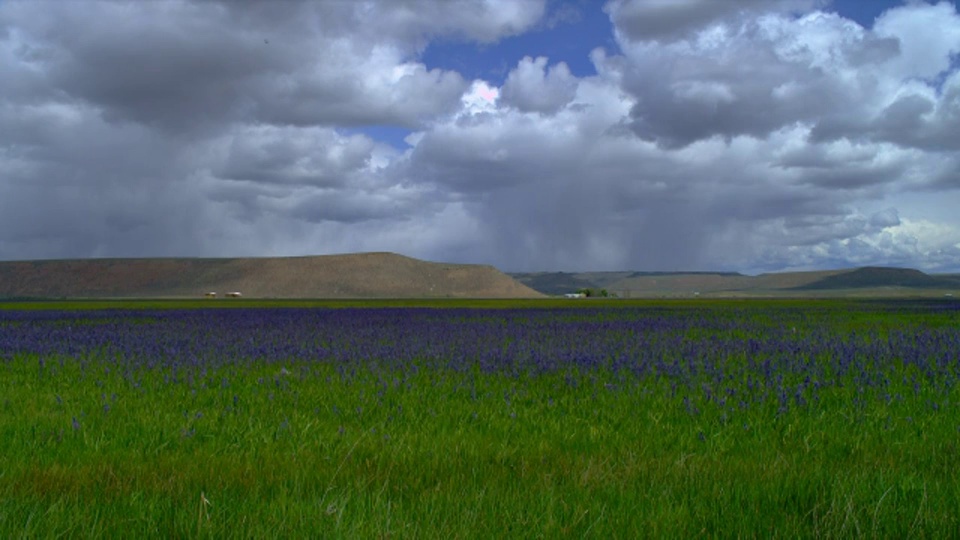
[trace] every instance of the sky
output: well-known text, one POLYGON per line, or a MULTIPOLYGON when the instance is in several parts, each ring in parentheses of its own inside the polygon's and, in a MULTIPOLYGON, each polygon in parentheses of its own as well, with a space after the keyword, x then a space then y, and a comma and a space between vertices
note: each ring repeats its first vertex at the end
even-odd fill
POLYGON ((40 1, 0 0, 0 261, 104 257, 207 257, 288 256, 387 251, 433 261, 491 264, 505 271, 716 270, 755 273, 880 265, 917 268, 929 272, 960 272, 960 19, 957 2, 848 0, 549 0, 225 1, 40 1))

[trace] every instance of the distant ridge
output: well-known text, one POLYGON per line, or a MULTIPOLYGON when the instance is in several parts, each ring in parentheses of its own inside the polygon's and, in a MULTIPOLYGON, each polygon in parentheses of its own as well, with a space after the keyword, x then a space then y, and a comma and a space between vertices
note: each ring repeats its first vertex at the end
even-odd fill
POLYGON ((392 253, 379 252, 299 257, 251 258, 211 258, 91 259, 0 262, 0 297, 43 298, 203 297, 207 292, 240 292, 244 297, 267 298, 526 298, 543 296, 490 266, 428 262, 392 253))
POLYGON ((684 272, 674 271, 638 271, 630 273, 629 277, 663 276, 692 275, 690 276, 709 275, 731 277, 741 277, 745 275, 738 272, 721 272, 699 271, 688 271, 684 272))
POLYGON ((819 289, 843 289, 877 287, 941 288, 951 288, 960 287, 960 280, 948 276, 934 277, 915 269, 880 267, 863 267, 845 273, 829 276, 814 282, 797 287, 796 289, 806 290, 819 289))
POLYGON ((605 290, 622 297, 686 297, 706 295, 711 296, 873 296, 918 294, 923 295, 952 294, 960 288, 960 276, 955 274, 930 275, 915 269, 871 267, 852 269, 771 273, 750 276, 734 272, 695 271, 691 272, 582 272, 578 273, 548 272, 511 274, 515 279, 545 294, 558 295, 584 289, 605 290))
POLYGON ((595 286, 593 281, 576 276, 578 275, 562 272, 543 272, 541 273, 514 273, 510 274, 513 278, 527 286, 544 294, 551 295, 561 295, 567 293, 575 292, 581 289, 588 288, 595 286))

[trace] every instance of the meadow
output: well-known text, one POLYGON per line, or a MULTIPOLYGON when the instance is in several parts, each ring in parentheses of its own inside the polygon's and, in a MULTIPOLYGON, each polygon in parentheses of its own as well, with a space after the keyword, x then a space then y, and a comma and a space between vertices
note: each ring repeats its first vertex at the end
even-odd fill
POLYGON ((0 536, 7 538, 84 537, 188 538, 241 537, 405 538, 868 537, 955 537, 960 529, 960 301, 709 300, 683 301, 540 301, 508 302, 116 302, 0 304, 0 536))

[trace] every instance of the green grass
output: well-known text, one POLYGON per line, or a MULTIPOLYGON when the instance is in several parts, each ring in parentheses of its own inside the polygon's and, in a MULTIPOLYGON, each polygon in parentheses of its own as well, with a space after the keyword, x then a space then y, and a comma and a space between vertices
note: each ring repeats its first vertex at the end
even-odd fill
MULTIPOLYGON (((692 416, 667 382, 632 379, 602 370, 558 372, 520 377, 425 368, 413 374, 371 369, 346 376, 328 363, 256 365, 208 371, 192 382, 170 383, 162 370, 142 370, 130 379, 93 354, 83 358, 43 358, 21 354, 0 365, 0 537, 216 538, 223 537, 425 538, 848 537, 898 538, 951 537, 960 532, 960 422, 957 415, 931 409, 931 401, 956 409, 960 396, 895 380, 888 390, 903 400, 867 399, 862 407, 850 407, 856 387, 832 388, 816 406, 779 413, 775 405, 748 408, 731 419, 710 408, 692 416)), ((898 319, 886 311, 860 310, 849 318, 845 331, 893 327, 898 319)), ((927 314, 923 324, 956 327, 957 314, 927 314)), ((757 310, 757 304, 730 302, 714 304, 717 310, 757 310)), ((803 304, 814 317, 822 306, 817 302, 803 304)))
POLYGON ((276 368, 211 374, 211 385, 191 389, 148 379, 136 391, 119 377, 102 377, 79 386, 67 374, 41 380, 9 366, 3 377, 20 391, 6 398, 0 431, 3 478, 0 494, 0 529, 4 536, 215 537, 325 536, 578 537, 694 536, 938 536, 958 530, 960 491, 956 419, 909 410, 867 410, 854 417, 828 405, 816 413, 779 418, 760 410, 726 425, 711 419, 694 420, 664 395, 607 391, 600 385, 566 393, 558 376, 520 382, 495 375, 469 379, 476 397, 463 388, 467 380, 431 371, 380 393, 376 379, 340 381, 332 370, 278 377, 276 368), (228 389, 212 382, 229 377, 228 389), (505 403, 504 392, 517 394, 505 403))

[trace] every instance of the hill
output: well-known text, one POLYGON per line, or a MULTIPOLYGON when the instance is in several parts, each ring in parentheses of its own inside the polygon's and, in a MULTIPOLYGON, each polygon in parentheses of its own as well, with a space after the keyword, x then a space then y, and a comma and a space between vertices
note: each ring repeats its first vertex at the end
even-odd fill
POLYGON ((594 281, 572 274, 564 272, 539 272, 535 273, 514 273, 508 274, 514 279, 528 287, 548 295, 560 295, 575 292, 581 289, 595 287, 596 283, 594 281))
POLYGON ((356 254, 300 257, 249 258, 90 259, 0 262, 0 297, 39 298, 197 297, 209 292, 241 292, 244 297, 267 298, 524 298, 543 296, 490 266, 427 262, 391 253, 362 253, 356 254))
POLYGON ((873 287, 941 288, 955 288, 960 287, 960 280, 949 276, 941 276, 935 277, 914 269, 875 267, 864 267, 847 272, 830 276, 795 288, 798 289, 843 289, 873 287))
POLYGON ((557 295, 584 289, 603 289, 622 297, 636 297, 745 296, 880 296, 917 294, 930 296, 960 290, 960 277, 953 275, 931 275, 912 269, 867 267, 863 268, 817 271, 769 273, 752 276, 728 272, 631 272, 535 273, 511 274, 515 279, 545 294, 557 295))

